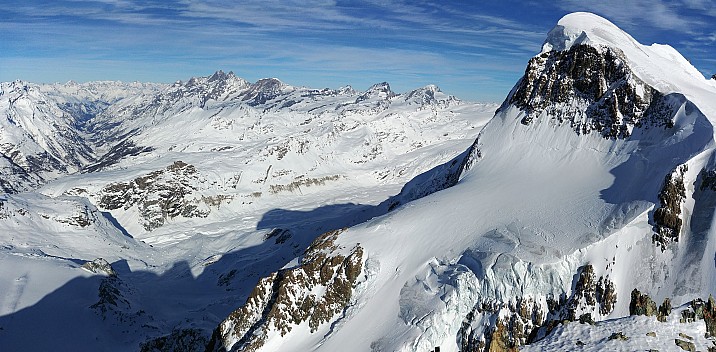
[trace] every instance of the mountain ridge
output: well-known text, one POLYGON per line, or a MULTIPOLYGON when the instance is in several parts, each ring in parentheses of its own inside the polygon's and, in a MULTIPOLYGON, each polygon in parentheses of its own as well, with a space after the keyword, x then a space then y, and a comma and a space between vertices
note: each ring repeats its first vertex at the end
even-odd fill
MULTIPOLYGON (((344 231, 335 242, 347 249, 359 243, 364 252, 362 278, 352 287, 350 304, 314 335, 304 331, 300 319, 292 322, 299 333, 277 331, 270 325, 291 323, 290 317, 281 322, 264 322, 263 347, 256 348, 254 336, 233 336, 230 317, 215 331, 214 344, 222 343, 227 350, 256 349, 333 350, 350 345, 376 350, 432 350, 437 346, 446 351, 510 350, 542 338, 564 321, 598 321, 621 318, 630 314, 630 292, 636 288, 660 302, 667 297, 688 313, 690 301, 713 292, 713 264, 708 255, 715 246, 709 225, 715 210, 700 185, 714 151, 712 88, 702 77, 694 77, 684 59, 669 60, 674 49, 659 45, 647 47, 630 40, 625 43, 602 40, 607 36, 631 38, 595 14, 566 15, 548 37, 548 46, 531 61, 526 72, 495 115, 484 127, 468 153, 473 158, 454 186, 404 205, 392 212, 344 231), (684 221, 673 241, 657 237, 662 218, 654 214, 657 207, 684 221), (579 81, 591 65, 559 65, 560 59, 569 62, 581 56, 607 64, 596 64, 596 80, 579 81), (652 74, 676 62, 675 74, 657 80, 652 74), (527 89, 530 82, 542 88, 552 79, 557 90, 527 89), (614 79, 605 83, 605 66, 616 67, 614 79), (584 112, 593 104, 606 110, 589 117, 584 112), (671 199, 669 187, 683 188, 684 196, 671 199), (640 113, 658 117, 654 125, 639 120, 640 113), (561 73, 577 69, 574 85, 561 73), (592 122, 615 122, 614 129, 603 129, 592 122), (581 123, 595 127, 600 133, 588 133, 581 123), (620 106, 641 99, 645 106, 620 106), (657 116, 646 112, 650 106, 659 107, 657 116), (681 269, 693 274, 687 277, 677 275, 681 269), (699 218, 688 218, 693 213, 701 214, 699 218), (568 44, 554 46, 565 39, 568 44)), ((621 348, 604 342, 588 340, 600 348, 621 348)), ((699 347, 709 347, 713 340, 699 340, 699 347)), ((653 328, 664 334, 672 327, 653 328)), ((648 346, 664 348, 656 341, 648 346)))
POLYGON ((714 134, 716 85, 693 72, 693 67, 670 46, 643 46, 607 20, 593 14, 577 13, 561 18, 501 106, 462 102, 431 85, 398 95, 383 81, 360 93, 348 87, 331 90, 290 86, 274 78, 250 83, 224 71, 161 87, 135 87, 138 94, 105 107, 81 126, 96 133, 93 169, 37 182, 37 191, 0 196, 0 287, 10 292, 0 305, 0 343, 24 347, 31 323, 69 346, 157 351, 165 347, 216 351, 337 351, 507 351, 521 348, 559 351, 567 349, 608 350, 711 348, 716 345, 716 302, 706 297, 716 292, 716 268, 711 254, 716 253, 716 141, 714 134), (37 319, 40 313, 60 303, 64 312, 78 311, 74 324, 57 325, 63 318, 37 319), (51 284, 33 279, 51 273, 51 284))

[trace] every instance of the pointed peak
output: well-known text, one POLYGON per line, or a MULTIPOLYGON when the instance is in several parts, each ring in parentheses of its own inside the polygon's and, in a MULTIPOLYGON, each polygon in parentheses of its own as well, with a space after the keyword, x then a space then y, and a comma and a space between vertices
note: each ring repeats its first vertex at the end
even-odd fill
POLYGON ((208 82, 213 82, 218 80, 222 80, 235 79, 237 78, 234 73, 233 71, 228 71, 230 72, 226 73, 222 70, 218 70, 212 75, 208 77, 208 82))
POLYGON ((373 85, 366 91, 368 92, 373 91, 386 92, 390 92, 392 93, 390 86, 388 82, 381 82, 373 85))
POLYGON ((337 90, 339 94, 355 94, 356 92, 354 88, 353 90, 353 87, 349 85, 348 85, 344 87, 341 87, 337 90))
POLYGON ((218 80, 227 78, 227 74, 225 74, 222 70, 218 70, 212 75, 208 78, 208 81, 211 82, 218 80))

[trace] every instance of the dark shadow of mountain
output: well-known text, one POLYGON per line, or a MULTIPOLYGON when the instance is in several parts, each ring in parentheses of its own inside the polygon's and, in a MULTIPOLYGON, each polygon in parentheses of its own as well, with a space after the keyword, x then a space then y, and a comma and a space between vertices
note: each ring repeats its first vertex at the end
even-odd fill
MULTIPOLYGON (((279 245, 270 240, 259 245, 228 253, 212 263, 207 262, 201 274, 194 276, 188 261, 178 261, 163 273, 133 269, 125 259, 111 263, 117 277, 94 275, 87 277, 77 276, 42 298, 35 304, 0 318, 0 350, 16 351, 87 350, 101 351, 105 350, 138 351, 141 343, 183 329, 199 329, 208 338, 221 321, 243 304, 259 279, 279 269, 306 249, 291 240, 279 245)), ((58 260, 58 266, 68 265, 78 271, 78 275, 86 275, 81 266, 86 260, 47 257, 39 260, 58 260)))
POLYGON ((126 230, 110 212, 101 212, 102 215, 125 236, 130 238, 134 237, 126 231, 126 230))
POLYGON ((273 209, 264 214, 257 225, 257 230, 272 229, 288 230, 299 239, 301 248, 305 249, 317 236, 326 232, 353 226, 367 221, 375 217, 384 215, 402 205, 431 194, 453 186, 457 183, 466 163, 467 158, 475 145, 447 162, 422 173, 418 175, 406 183, 398 194, 387 199, 376 205, 371 205, 350 203, 326 205, 309 210, 273 209))
POLYGON ((289 230, 292 235, 300 239, 302 247, 307 247, 317 236, 326 232, 359 224, 372 218, 387 213, 388 206, 383 203, 376 205, 370 205, 350 203, 328 205, 309 210, 274 209, 265 213, 257 225, 256 230, 273 229, 289 230))

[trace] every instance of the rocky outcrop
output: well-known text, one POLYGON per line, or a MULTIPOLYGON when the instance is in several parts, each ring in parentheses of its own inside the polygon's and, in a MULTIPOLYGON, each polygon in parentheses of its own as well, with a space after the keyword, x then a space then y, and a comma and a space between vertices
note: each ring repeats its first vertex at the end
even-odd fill
POLYGON ((478 147, 479 137, 473 143, 468 150, 447 162, 423 173, 414 178, 404 185, 399 194, 386 200, 388 204, 388 210, 390 211, 401 205, 453 186, 457 184, 463 172, 468 170, 476 164, 482 157, 482 153, 478 147))
POLYGON ((631 298, 629 306, 629 311, 630 315, 635 315, 656 316, 658 321, 665 322, 670 314, 672 309, 670 298, 665 298, 661 305, 657 309, 656 303, 646 294, 641 293, 636 287, 631 293, 631 298))
POLYGON ((342 248, 336 242, 336 238, 345 230, 336 230, 324 234, 317 238, 306 251, 299 267, 279 271, 261 279, 248 298, 244 306, 230 314, 215 331, 208 346, 207 351, 255 351, 263 345, 270 334, 286 335, 297 325, 306 324, 311 332, 315 332, 324 324, 332 321, 343 312, 349 304, 363 266, 363 248, 358 245, 352 248, 342 248))
POLYGON ((696 350, 695 344, 692 342, 679 339, 675 339, 674 341, 676 345, 677 346, 683 350, 693 352, 697 351, 696 350))
POLYGON ((97 258, 91 262, 87 262, 82 265, 82 268, 91 272, 108 276, 117 276, 117 274, 109 263, 105 259, 101 258, 97 258))
POLYGON ((251 106, 256 106, 264 104, 270 100, 274 99, 280 95, 284 89, 290 87, 277 79, 273 78, 267 78, 265 79, 261 79, 250 85, 248 90, 241 95, 243 95, 241 99, 251 106))
POLYGON ((224 202, 229 201, 231 197, 218 195, 209 197, 193 195, 200 180, 200 175, 194 166, 180 161, 176 161, 165 169, 155 171, 127 182, 110 183, 100 191, 99 206, 108 210, 127 209, 136 206, 143 220, 143 226, 145 230, 150 231, 163 225, 167 220, 180 216, 187 218, 206 217, 209 213, 209 207, 218 207, 224 202))
POLYGON ((635 288, 631 293, 631 299, 630 303, 629 308, 630 315, 639 315, 654 316, 657 314, 657 310, 656 303, 646 294, 642 294, 639 290, 635 288))
POLYGON ((527 344, 533 331, 544 323, 545 313, 541 305, 530 298, 520 298, 512 302, 505 303, 492 301, 484 301, 478 304, 466 317, 458 335, 462 351, 516 351, 518 347, 527 344), (488 327, 474 327, 472 322, 482 315, 489 315, 492 325, 488 327))
POLYGON ((706 337, 716 337, 716 302, 712 296, 710 295, 707 301, 698 298, 691 301, 689 309, 682 311, 680 322, 685 323, 692 322, 700 320, 704 320, 706 327, 706 337))
POLYGON ((462 352, 505 351, 514 351, 519 347, 541 339, 559 324, 575 321, 592 324, 597 315, 608 315, 613 309, 617 299, 614 283, 607 277, 601 276, 597 279, 592 265, 588 264, 579 268, 573 289, 569 296, 565 293, 557 299, 548 294, 543 304, 541 299, 519 297, 513 302, 482 301, 467 315, 458 334, 458 339, 462 352), (490 316, 491 325, 486 327, 477 327, 472 323, 486 315, 490 316))
POLYGON ((293 237, 293 233, 289 230, 288 229, 284 229, 276 228, 271 231, 264 236, 264 240, 274 239, 274 243, 277 244, 282 244, 284 243, 292 237, 293 237))
POLYGON ((634 127, 654 127, 673 128, 672 118, 677 109, 663 95, 634 76, 624 59, 622 53, 612 48, 597 48, 585 44, 573 46, 569 50, 544 52, 530 60, 524 75, 505 103, 512 104, 524 111, 523 124, 528 125, 545 114, 560 124, 569 124, 576 133, 585 134, 596 132, 607 138, 626 138, 630 136, 634 127))
POLYGON ((681 206, 686 197, 686 191, 684 183, 684 175, 688 169, 687 165, 683 165, 678 167, 665 177, 664 183, 658 197, 662 206, 655 210, 653 216, 655 233, 653 236, 653 242, 658 245, 664 250, 668 244, 678 241, 683 221, 681 218, 681 206))
POLYGON ((131 156, 137 156, 141 154, 150 152, 154 150, 152 147, 144 147, 136 145, 131 139, 126 139, 109 148, 111 149, 101 157, 97 162, 87 166, 82 169, 82 173, 87 173, 100 171, 108 168, 117 163, 122 159, 131 156))

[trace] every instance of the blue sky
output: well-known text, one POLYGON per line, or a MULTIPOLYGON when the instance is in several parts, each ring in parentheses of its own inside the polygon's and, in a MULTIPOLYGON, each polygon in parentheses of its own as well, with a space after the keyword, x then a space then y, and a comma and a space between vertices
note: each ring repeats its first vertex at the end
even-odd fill
POLYGON ((606 17, 643 43, 663 43, 672 45, 708 76, 716 72, 716 2, 712 0, 611 0, 591 1, 569 0, 537 1, 399 1, 383 0, 361 1, 319 0, 287 1, 265 0, 146 0, 3 0, 0 16, 0 81, 19 79, 35 82, 109 80, 171 82, 210 74, 217 70, 231 71, 251 81, 266 77, 276 77, 290 84, 318 88, 350 85, 360 90, 380 81, 389 81, 394 91, 402 92, 429 84, 437 84, 443 91, 467 100, 500 102, 523 73, 528 59, 539 51, 546 34, 564 14, 576 11, 590 11, 606 17))

